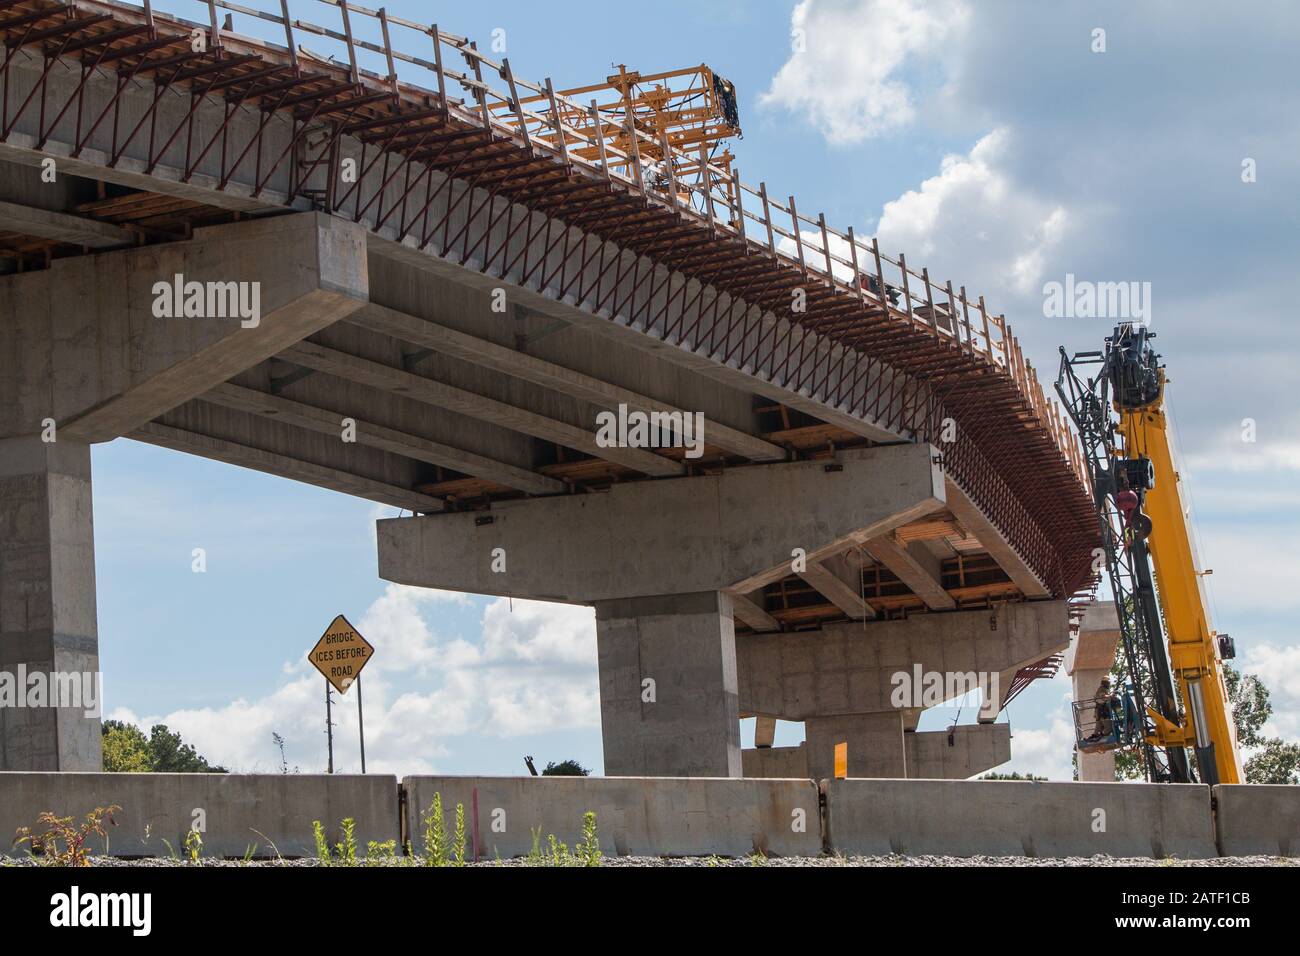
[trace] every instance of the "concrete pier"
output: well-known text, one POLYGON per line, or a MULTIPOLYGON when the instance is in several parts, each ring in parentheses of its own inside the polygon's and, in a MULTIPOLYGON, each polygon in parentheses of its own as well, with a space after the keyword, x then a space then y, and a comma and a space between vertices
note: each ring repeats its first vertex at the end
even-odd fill
MULTIPOLYGON (((26 696, 28 689, 17 681, 20 674, 64 675, 98 697, 98 654, 90 451, 88 444, 71 440, 48 443, 33 435, 0 439, 0 672, 9 676, 14 693, 26 696)), ((101 766, 99 716, 88 716, 85 699, 71 706, 59 706, 60 699, 8 701, 0 709, 0 770, 65 770, 98 771, 101 766)))
POLYGON ((697 594, 598 602, 596 613, 605 776, 677 776, 742 777, 739 727, 734 624, 728 595, 718 592, 701 592, 697 594))

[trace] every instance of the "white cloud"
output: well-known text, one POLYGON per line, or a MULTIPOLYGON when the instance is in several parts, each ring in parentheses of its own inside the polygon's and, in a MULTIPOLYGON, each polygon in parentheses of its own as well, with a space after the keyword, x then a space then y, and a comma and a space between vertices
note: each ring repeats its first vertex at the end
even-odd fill
POLYGON ((997 769, 997 773, 1008 773, 1013 771, 1045 777, 1052 780, 1067 781, 1072 779, 1072 757, 1075 740, 1073 725, 1065 711, 1053 712, 1047 729, 1017 729, 1013 727, 1011 746, 1012 760, 997 769))
POLYGON ((420 674, 435 660, 437 650, 431 630, 421 614, 421 609, 441 604, 470 605, 470 597, 462 593, 389 584, 382 596, 369 607, 358 623, 358 628, 372 643, 383 647, 384 654, 375 656, 371 670, 403 671, 414 668, 420 674))
POLYGON ((803 116, 833 144, 853 144, 909 124, 916 114, 915 96, 904 74, 908 66, 938 62, 948 40, 963 28, 970 12, 963 0, 803 0, 794 9, 791 22, 793 52, 759 101, 765 106, 775 106, 803 116))
MULTIPOLYGON (((390 584, 361 617, 357 626, 380 651, 363 676, 368 771, 427 774, 445 758, 456 756, 459 770, 471 770, 458 739, 468 735, 506 738, 599 726, 594 613, 588 608, 529 601, 492 600, 483 611, 480 633, 470 639, 439 634, 440 623, 429 618, 446 607, 474 603, 467 595, 390 584)), ((285 738, 288 763, 307 772, 320 772, 325 761, 322 678, 305 661, 285 667, 286 681, 272 693, 254 701, 237 699, 223 706, 180 710, 143 719, 124 709, 111 715, 145 727, 161 722, 180 734, 209 760, 242 771, 274 771, 280 759, 270 737, 273 731, 285 738)), ((336 769, 356 771, 358 731, 354 692, 334 706, 336 769)))
POLYGON ((1198 550, 1202 556, 1201 564, 1214 572, 1206 581, 1206 586, 1214 597, 1239 612, 1286 611, 1300 609, 1300 589, 1295 588, 1294 583, 1300 571, 1300 558, 1293 544, 1297 529, 1294 521, 1286 521, 1265 527, 1248 525, 1235 529, 1222 524, 1204 527, 1198 541, 1198 550))
POLYGON ((1270 690, 1275 709, 1294 709, 1300 706, 1300 644, 1282 647, 1260 643, 1249 646, 1241 662, 1242 670, 1259 676, 1270 690))
MULTIPOLYGON (((966 156, 952 155, 943 158, 939 173, 883 206, 877 231, 882 250, 892 256, 903 250, 916 264, 929 263, 932 276, 939 278, 941 268, 959 284, 962 276, 979 277, 982 283, 996 283, 1024 296, 1038 289, 1050 253, 1068 233, 1071 217, 1064 206, 1040 199, 1016 184, 1002 166, 1015 145, 1011 131, 1000 127, 981 138, 966 156)), ((971 295, 993 291, 989 288, 970 289, 971 295)))
POLYGON ((1300 442, 1288 440, 1284 438, 1265 442, 1247 442, 1242 440, 1240 430, 1229 429, 1207 437, 1203 450, 1187 457, 1190 467, 1199 470, 1223 469, 1235 473, 1253 473, 1283 471, 1300 471, 1300 442))

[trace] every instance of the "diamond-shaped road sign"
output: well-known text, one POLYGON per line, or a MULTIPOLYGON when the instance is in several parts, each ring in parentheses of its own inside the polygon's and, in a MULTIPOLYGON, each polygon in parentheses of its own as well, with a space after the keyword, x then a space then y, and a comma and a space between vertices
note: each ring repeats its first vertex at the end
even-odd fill
POLYGON ((345 694, 373 654, 375 650, 341 613, 331 623, 308 656, 310 661, 341 694, 345 694))

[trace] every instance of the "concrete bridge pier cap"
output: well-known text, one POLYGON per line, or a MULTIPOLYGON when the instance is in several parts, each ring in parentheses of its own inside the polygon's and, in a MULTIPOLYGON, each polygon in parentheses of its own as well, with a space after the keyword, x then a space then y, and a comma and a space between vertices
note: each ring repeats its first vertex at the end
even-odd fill
MULTIPOLYGON (((945 506, 945 480, 936 450, 925 443, 839 451, 834 459, 747 467, 712 475, 620 484, 605 493, 497 502, 486 512, 439 514, 381 520, 378 524, 379 575, 396 583, 483 594, 591 605, 595 607, 605 771, 609 775, 740 777, 743 771, 738 722, 742 713, 807 720, 811 742, 820 748, 802 770, 829 770, 830 737, 841 726, 856 735, 858 746, 879 751, 870 766, 905 776, 903 729, 915 727, 915 714, 891 709, 886 678, 874 661, 910 667, 916 656, 873 658, 873 683, 819 700, 815 689, 784 693, 802 684, 800 675, 784 672, 780 654, 763 658, 761 641, 815 642, 844 635, 820 631, 797 634, 742 634, 738 669, 737 617, 761 631, 765 614, 750 595, 790 574, 835 567, 840 555, 945 506), (882 721, 891 721, 896 734, 875 733, 882 721)), ((986 631, 988 611, 921 615, 911 621, 845 626, 855 642, 871 644, 875 633, 895 643, 914 624, 936 641, 949 623, 969 625, 973 614, 986 631)), ((1050 641, 1064 645, 1066 629, 1063 603, 1049 602, 1060 614, 1050 641)), ((1042 658, 1037 626, 1022 656, 1042 658)), ((1013 664, 1010 647, 995 660, 984 658, 999 671, 1013 664)), ((827 666, 829 684, 848 680, 844 667, 827 666)), ((977 663, 972 644, 968 664, 977 663)))

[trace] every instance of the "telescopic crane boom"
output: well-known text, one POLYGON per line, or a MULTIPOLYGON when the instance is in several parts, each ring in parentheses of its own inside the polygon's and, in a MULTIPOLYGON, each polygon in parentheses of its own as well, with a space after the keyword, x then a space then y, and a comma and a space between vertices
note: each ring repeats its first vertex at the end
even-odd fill
POLYGON ((1124 736, 1121 708, 1113 721, 1099 704, 1098 730, 1078 738, 1104 749, 1131 744, 1142 750, 1149 780, 1179 782, 1240 783, 1243 775, 1221 662, 1236 655, 1231 637, 1213 631, 1180 478, 1175 466, 1165 407, 1166 374, 1150 341, 1155 337, 1142 326, 1124 322, 1105 343, 1104 350, 1068 356, 1064 348, 1057 390, 1080 433, 1100 523, 1103 551, 1114 596, 1135 707, 1132 738, 1124 736), (1194 751, 1196 775, 1188 758, 1187 749, 1194 751), (1090 366, 1096 366, 1095 377, 1085 377, 1090 366))

